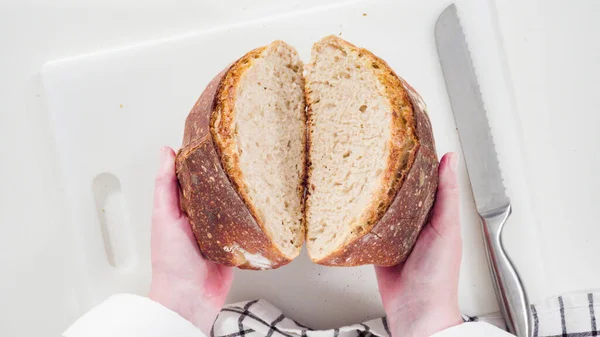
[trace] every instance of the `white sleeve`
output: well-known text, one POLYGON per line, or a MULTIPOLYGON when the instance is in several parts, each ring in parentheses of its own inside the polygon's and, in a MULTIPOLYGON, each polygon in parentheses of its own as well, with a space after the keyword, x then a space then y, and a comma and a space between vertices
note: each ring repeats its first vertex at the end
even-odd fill
POLYGON ((513 337, 515 336, 490 324, 481 322, 472 322, 468 323, 464 323, 454 327, 444 330, 433 335, 430 337, 513 337))
POLYGON ((62 335, 66 337, 129 337, 133 336, 146 337, 165 337, 169 336, 188 337, 205 337, 203 333, 191 323, 176 313, 145 297, 127 294, 121 294, 112 296, 80 318, 62 335))

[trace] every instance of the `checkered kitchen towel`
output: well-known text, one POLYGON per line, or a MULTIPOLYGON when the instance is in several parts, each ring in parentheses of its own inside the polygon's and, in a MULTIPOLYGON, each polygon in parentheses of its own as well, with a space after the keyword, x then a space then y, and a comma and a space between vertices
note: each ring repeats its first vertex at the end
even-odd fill
MULTIPOLYGON (((263 299, 229 305, 222 310, 211 332, 211 337, 320 337, 369 337, 373 336, 382 337, 389 337, 390 334, 385 317, 349 326, 328 330, 313 330, 285 316, 277 309, 263 299)), ((595 312, 600 310, 600 292, 595 293, 575 293, 552 298, 538 304, 531 306, 534 323, 534 337, 577 337, 600 336, 600 332, 597 328, 595 312)), ((483 321, 504 328, 504 323, 499 313, 474 317, 462 316, 466 322, 477 321, 483 321)))

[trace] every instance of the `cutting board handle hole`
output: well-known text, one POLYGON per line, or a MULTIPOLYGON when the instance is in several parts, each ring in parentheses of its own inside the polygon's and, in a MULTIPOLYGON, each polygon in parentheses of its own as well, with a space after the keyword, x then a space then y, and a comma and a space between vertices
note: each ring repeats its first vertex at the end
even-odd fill
POLYGON ((113 174, 109 173, 101 173, 94 179, 92 187, 98 217, 107 260, 114 268, 121 269, 128 269, 132 267, 136 258, 133 246, 133 239, 125 202, 121 188, 120 180, 113 174))

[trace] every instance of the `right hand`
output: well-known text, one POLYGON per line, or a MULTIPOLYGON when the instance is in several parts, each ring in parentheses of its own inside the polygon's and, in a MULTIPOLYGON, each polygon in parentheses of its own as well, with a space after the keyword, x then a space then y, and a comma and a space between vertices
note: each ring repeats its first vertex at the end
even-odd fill
POLYGON ((152 268, 152 279, 149 297, 153 300, 174 311, 200 329, 206 336, 210 336, 212 325, 223 306, 231 285, 233 276, 231 268, 216 264, 207 260, 202 256, 187 217, 180 211, 178 183, 175 172, 175 152, 171 149, 166 147, 161 149, 161 166, 155 184, 154 206, 152 218, 151 256, 152 268))
POLYGON ((413 250, 406 261, 394 267, 375 267, 384 308, 387 314, 390 330, 393 337, 426 337, 451 327, 461 324, 462 320, 458 305, 458 285, 462 248, 462 243, 459 210, 459 188, 456 176, 457 154, 450 153, 444 156, 439 166, 439 183, 434 207, 431 219, 420 234, 413 250))

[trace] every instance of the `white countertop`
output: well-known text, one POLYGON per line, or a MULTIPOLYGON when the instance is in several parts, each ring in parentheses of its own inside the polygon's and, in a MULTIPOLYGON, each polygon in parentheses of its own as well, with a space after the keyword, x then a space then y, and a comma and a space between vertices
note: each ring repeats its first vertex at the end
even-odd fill
MULTIPOLYGON (((66 317, 61 320, 47 319, 53 311, 71 307, 69 280, 65 280, 63 258, 73 252, 61 229, 66 224, 59 173, 53 164, 56 155, 41 92, 40 72, 42 65, 51 60, 183 33, 229 22, 263 16, 317 3, 317 0, 296 0, 283 3, 273 0, 255 1, 251 8, 242 2, 208 1, 128 1, 108 0, 83 3, 75 0, 56 0, 52 6, 41 0, 7 0, 0 5, 0 147, 2 162, 0 169, 0 221, 3 231, 0 241, 0 266, 3 272, 0 281, 0 324, 2 335, 34 336, 59 334, 74 317, 66 317)), ((551 278, 539 285, 544 295, 595 288, 600 280, 596 243, 600 235, 598 197, 595 192, 600 190, 600 156, 596 153, 600 135, 595 129, 600 123, 595 101, 600 88, 600 23, 596 17, 600 10, 600 2, 595 0, 553 1, 534 1, 498 0, 497 4, 504 45, 509 64, 523 139, 522 151, 528 159, 524 174, 532 191, 532 202, 538 217, 534 225, 542 243, 542 263, 551 278)), ((519 235, 519 226, 506 227, 506 237, 519 235)), ((527 250, 507 243, 508 251, 523 253, 527 250)))

